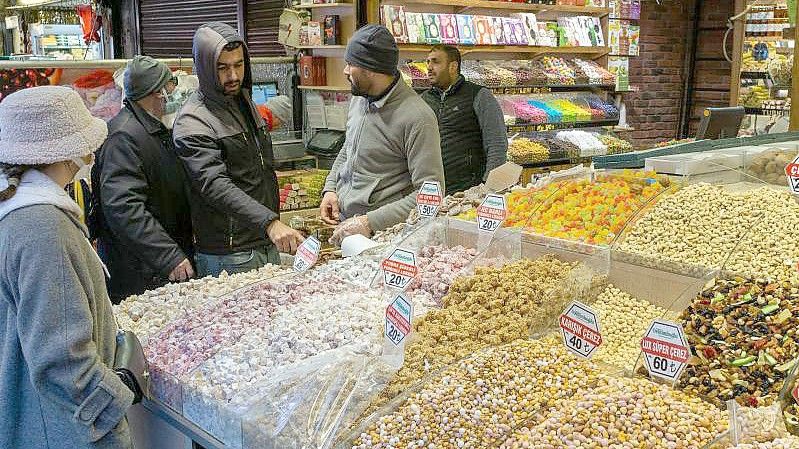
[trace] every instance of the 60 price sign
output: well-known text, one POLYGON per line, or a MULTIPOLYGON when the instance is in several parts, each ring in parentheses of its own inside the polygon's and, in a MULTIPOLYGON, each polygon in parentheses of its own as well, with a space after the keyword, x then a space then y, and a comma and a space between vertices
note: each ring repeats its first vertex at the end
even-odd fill
POLYGON ((679 323, 656 319, 652 323, 641 341, 641 348, 644 354, 645 363, 650 375, 674 382, 678 379, 685 367, 690 356, 690 349, 684 334, 682 327, 679 323))

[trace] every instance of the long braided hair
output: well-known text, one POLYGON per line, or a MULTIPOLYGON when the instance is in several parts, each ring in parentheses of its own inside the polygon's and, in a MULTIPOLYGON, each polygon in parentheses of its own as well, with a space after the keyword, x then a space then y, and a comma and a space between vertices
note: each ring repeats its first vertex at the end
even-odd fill
POLYGON ((5 190, 0 190, 0 201, 6 201, 14 196, 24 173, 34 167, 30 165, 20 165, 0 163, 0 171, 7 177, 8 186, 5 190))

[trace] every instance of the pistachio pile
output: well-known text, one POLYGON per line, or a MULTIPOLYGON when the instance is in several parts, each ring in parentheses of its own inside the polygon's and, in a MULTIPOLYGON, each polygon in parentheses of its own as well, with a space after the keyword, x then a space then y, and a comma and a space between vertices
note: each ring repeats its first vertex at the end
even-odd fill
POLYGON ((573 449, 589 447, 638 448, 642 447, 653 448, 687 449, 700 448, 711 442, 717 435, 725 430, 727 424, 725 414, 707 402, 645 379, 601 376, 596 387, 581 389, 569 398, 558 401, 548 412, 543 420, 529 428, 524 427, 516 431, 500 448, 507 449, 532 448, 564 448, 573 449))
POLYGON ((406 398, 395 411, 377 419, 368 426, 353 443, 353 449, 382 448, 480 448, 497 447, 518 427, 537 416, 541 411, 555 405, 558 399, 571 397, 580 387, 595 384, 598 370, 592 363, 577 360, 552 338, 542 341, 520 339, 506 345, 488 349, 443 370, 420 389, 406 398))
POLYGON ((606 363, 623 369, 627 368, 632 369, 640 352, 640 340, 653 320, 664 316, 666 310, 634 297, 610 284, 598 297, 593 306, 594 311, 599 315, 603 340, 603 344, 598 348, 593 356, 593 360, 606 363))
POLYGON ((727 400, 734 399, 741 405, 752 407, 766 406, 774 403, 799 353, 796 331, 799 325, 799 285, 788 282, 769 282, 764 279, 748 279, 738 277, 730 279, 715 279, 697 296, 680 317, 693 355, 678 384, 689 393, 700 395, 722 408, 727 400))
POLYGON ((731 254, 724 268, 741 275, 770 277, 777 281, 799 281, 799 272, 796 267, 799 260, 799 227, 799 205, 787 190, 770 190, 770 196, 757 206, 762 213, 758 220, 731 254))
POLYGON ((722 187, 701 183, 684 187, 676 192, 661 199, 638 221, 632 227, 617 247, 620 252, 636 256, 644 263, 666 269, 685 270, 685 266, 720 268, 737 243, 744 237, 751 226, 757 223, 763 213, 761 207, 774 196, 774 191, 767 188, 759 188, 742 192, 734 192, 722 187))

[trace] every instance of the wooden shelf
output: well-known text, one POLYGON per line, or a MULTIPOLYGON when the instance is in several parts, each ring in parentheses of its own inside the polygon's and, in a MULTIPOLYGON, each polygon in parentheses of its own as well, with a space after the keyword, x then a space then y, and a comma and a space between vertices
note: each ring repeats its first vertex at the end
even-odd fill
MULTIPOLYGON (((460 50, 462 54, 477 53, 524 53, 533 55, 564 54, 586 55, 598 58, 606 55, 610 52, 610 47, 555 47, 533 46, 513 46, 491 45, 477 45, 473 46, 465 45, 456 45, 460 50)), ((400 51, 409 52, 428 52, 433 44, 398 44, 400 51)))
POLYGON ((348 91, 352 90, 350 86, 331 86, 327 85, 323 86, 309 86, 301 85, 297 87, 301 90, 326 91, 348 91))
POLYGON ((545 12, 576 13, 586 15, 602 17, 611 14, 611 8, 564 5, 547 5, 520 3, 505 1, 477 0, 392 0, 392 3, 417 4, 429 5, 452 6, 467 8, 472 8, 521 11, 538 13, 545 12))
POLYGON ((336 8, 349 7, 353 7, 353 3, 339 2, 335 3, 311 4, 305 4, 293 5, 292 7, 296 9, 305 9, 328 8, 336 8))

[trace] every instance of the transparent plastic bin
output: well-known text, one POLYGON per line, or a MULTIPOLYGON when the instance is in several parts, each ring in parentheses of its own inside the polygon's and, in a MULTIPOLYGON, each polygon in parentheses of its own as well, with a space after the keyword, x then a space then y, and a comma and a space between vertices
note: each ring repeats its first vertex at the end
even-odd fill
POLYGON ((684 153, 662 156, 649 157, 645 159, 645 170, 650 170, 665 174, 695 178, 705 175, 709 178, 713 178, 711 174, 726 171, 731 167, 744 167, 746 150, 741 148, 733 148, 713 151, 690 153, 684 153))
MULTIPOLYGON (((299 363, 279 373, 259 395, 252 397, 253 406, 246 410, 232 411, 231 417, 238 415, 241 421, 242 449, 284 449, 313 447, 319 449, 332 448, 344 430, 353 426, 355 419, 363 413, 372 397, 379 393, 395 371, 379 357, 367 357, 341 348, 299 363)), ((236 427, 235 419, 231 424, 236 427)))
MULTIPOLYGON (((438 217, 420 226, 397 245, 385 251, 383 257, 388 257, 397 248, 415 252, 419 273, 411 282, 405 291, 409 298, 426 308, 439 306, 441 300, 447 293, 452 282, 458 277, 469 272, 469 267, 480 258, 504 258, 503 260, 518 259, 521 252, 520 233, 500 228, 492 238, 481 235, 475 223, 455 219, 448 217, 438 217), (457 257, 460 261, 445 260, 445 256, 450 258, 457 257), (456 255, 446 252, 457 251, 456 255)), ((380 268, 372 283, 372 287, 382 289, 387 297, 395 295, 398 291, 384 286, 382 270, 380 268)))
POLYGON ((785 171, 785 167, 794 160, 799 153, 799 145, 791 144, 774 144, 776 145, 763 146, 755 148, 749 148, 744 153, 744 162, 743 169, 745 174, 765 183, 782 187, 788 187, 788 182, 785 171))
MULTIPOLYGON (((248 333, 220 348, 183 379, 182 392, 183 415, 215 437, 228 444, 241 440, 234 427, 228 425, 227 407, 231 404, 247 403, 248 399, 240 394, 249 385, 256 387, 269 379, 271 375, 281 370, 280 356, 284 353, 280 347, 266 347, 258 353, 259 358, 249 353, 252 342, 244 339, 262 339, 266 345, 280 316, 290 311, 300 313, 294 306, 302 302, 313 303, 318 291, 314 283, 323 283, 332 287, 329 298, 344 292, 367 292, 366 288, 352 285, 332 276, 325 278, 312 277, 307 273, 280 284, 265 282, 238 292, 239 300, 268 304, 275 304, 276 308, 265 307, 263 316, 249 328, 248 333), (227 371, 227 368, 239 370, 246 369, 246 375, 239 373, 219 379, 212 377, 213 373, 227 371), (244 341, 245 347, 237 347, 238 341, 244 341), (238 364, 242 359, 247 360, 245 367, 238 364), (276 305, 270 298, 277 300, 276 305)), ((382 304, 379 298, 373 298, 375 324, 373 348, 379 347, 377 326, 379 314, 382 304)), ((297 344, 313 344, 306 340, 296 340, 297 344)), ((306 323, 310 326, 316 323, 306 323)))

